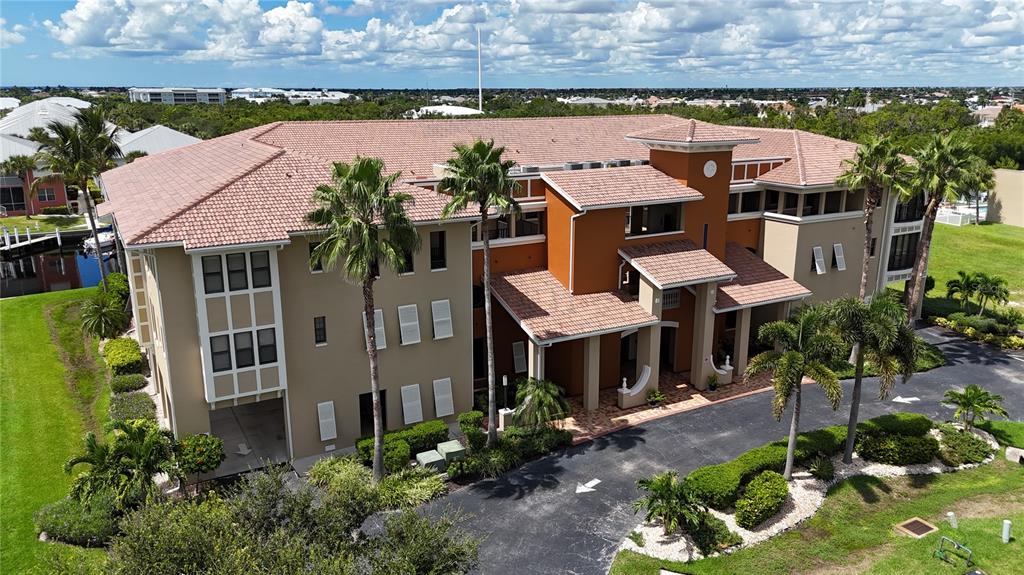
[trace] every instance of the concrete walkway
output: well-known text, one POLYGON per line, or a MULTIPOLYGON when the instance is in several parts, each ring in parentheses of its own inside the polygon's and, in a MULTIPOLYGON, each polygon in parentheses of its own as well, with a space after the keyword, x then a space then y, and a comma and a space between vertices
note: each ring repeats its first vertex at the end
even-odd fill
MULTIPOLYGON (((620 542, 638 521, 630 503, 638 496, 635 480, 665 470, 677 470, 682 476, 697 467, 727 460, 749 449, 786 435, 786 423, 776 423, 770 413, 770 395, 762 393, 686 412, 607 435, 557 455, 538 460, 494 480, 478 482, 429 505, 428 512, 457 511, 465 513, 465 528, 485 538, 480 550, 481 574, 606 574, 620 542), (600 479, 590 492, 576 493, 578 485, 600 479)), ((925 339, 943 348, 950 365, 915 376, 907 385, 898 384, 892 396, 917 397, 921 400, 908 404, 877 400, 875 380, 867 379, 861 410, 862 420, 892 411, 915 411, 943 421, 953 412, 939 403, 946 389, 975 382, 1004 397, 1004 404, 1015 420, 1024 419, 1024 352, 1006 353, 969 342, 932 328, 921 332, 925 339)), ((845 423, 849 408, 848 398, 837 412, 831 412, 816 385, 805 388, 801 425, 803 430, 845 423)))

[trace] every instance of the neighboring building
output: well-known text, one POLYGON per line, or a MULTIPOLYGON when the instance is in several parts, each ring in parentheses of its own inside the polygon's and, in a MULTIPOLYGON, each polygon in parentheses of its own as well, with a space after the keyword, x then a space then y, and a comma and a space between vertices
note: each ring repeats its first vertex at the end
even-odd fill
MULTIPOLYGON (((441 220, 444 199, 433 191, 455 144, 493 138, 518 165, 520 214, 500 217, 491 229, 496 375, 548 377, 595 410, 600 392, 627 385, 656 389, 662 372, 685 372, 699 390, 713 373, 742 375, 760 324, 786 316, 794 303, 858 294, 863 248, 863 192, 840 189, 834 184, 857 145, 800 131, 727 127, 662 115, 554 118, 274 123, 176 150, 102 174, 105 204, 127 249, 138 337, 148 352, 167 424, 178 435, 210 432, 225 439, 229 456, 219 473, 240 471, 262 459, 304 458, 347 448, 372 430, 361 291, 335 272, 310 269, 308 255, 320 236, 305 220, 314 186, 328 182, 331 161, 351 161, 357 154, 384 157, 388 169, 402 173, 398 190, 414 196, 408 206, 423 245, 407 274, 382 271, 376 289, 382 399, 388 429, 471 409, 475 390, 486 386, 479 229, 471 216, 441 220)), ((908 274, 921 225, 921 205, 903 206, 886 197, 876 215, 870 283, 871 291, 908 274)))
POLYGON ((986 221, 996 222, 1020 227, 1024 227, 1024 170, 995 169, 995 188, 988 193, 986 221))
MULTIPOLYGON (((0 174, 0 204, 4 216, 19 216, 29 214, 40 214, 44 208, 64 206, 68 204, 67 190, 61 180, 39 184, 36 195, 30 199, 25 191, 30 189, 35 180, 50 174, 47 170, 40 169, 30 171, 25 182, 20 174, 0 174)), ((37 152, 38 143, 8 134, 0 134, 0 164, 13 156, 32 156, 37 152)))
POLYGON ((980 107, 972 113, 978 123, 979 127, 990 127, 994 125, 998 117, 1004 108, 1000 105, 980 107))
POLYGON ((406 112, 405 116, 413 119, 417 119, 423 117, 434 117, 438 116, 449 117, 460 117, 482 115, 485 113, 479 109, 460 106, 442 104, 422 107, 417 110, 411 110, 406 112))
POLYGON ((67 123, 73 123, 76 110, 90 107, 89 103, 75 98, 59 97, 50 97, 25 104, 14 109, 0 119, 0 134, 12 135, 26 138, 34 128, 46 129, 51 122, 67 123))
POLYGON ((133 88, 128 89, 129 100, 133 102, 172 104, 225 104, 227 92, 221 88, 133 88))
POLYGON ((119 146, 124 156, 134 152, 142 152, 151 155, 168 150, 186 146, 201 142, 203 140, 178 131, 159 124, 133 133, 124 133, 119 140, 119 146))
POLYGON ((20 105, 20 101, 18 98, 10 97, 0 97, 0 110, 7 110, 16 108, 20 105))

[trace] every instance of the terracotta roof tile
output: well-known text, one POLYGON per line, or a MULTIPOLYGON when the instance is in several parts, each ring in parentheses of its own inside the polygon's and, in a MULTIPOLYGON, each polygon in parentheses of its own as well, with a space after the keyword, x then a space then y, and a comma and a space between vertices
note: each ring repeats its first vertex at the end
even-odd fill
POLYGON ((758 177, 755 181, 800 186, 828 185, 833 183, 847 168, 843 160, 854 158, 858 148, 857 144, 800 130, 738 127, 734 129, 759 139, 758 143, 738 145, 733 152, 734 161, 763 158, 785 158, 790 159, 782 165, 758 177))
POLYGON ((557 279, 546 270, 532 270, 499 275, 492 279, 491 290, 495 296, 528 333, 539 343, 562 338, 573 339, 591 334, 608 333, 657 323, 657 317, 647 312, 633 299, 618 292, 604 292, 580 295, 571 295, 557 279))
POLYGON ((668 289, 711 281, 720 281, 735 277, 735 272, 709 252, 698 247, 688 239, 643 245, 631 246, 619 249, 619 253, 635 268, 656 283, 659 288, 668 289))
POLYGON ((745 134, 731 127, 722 126, 692 119, 669 125, 635 131, 628 134, 627 138, 635 140, 658 141, 693 144, 702 143, 748 141, 752 142, 756 141, 756 137, 745 134))
POLYGON ((729 242, 726 246, 726 264, 738 275, 733 281, 717 286, 715 307, 716 311, 722 311, 755 306, 782 301, 788 301, 801 299, 810 295, 810 291, 745 248, 735 243, 729 242))
POLYGON ((605 206, 696 200, 704 198, 701 193, 649 165, 625 167, 545 172, 542 177, 579 209, 597 208, 605 206))

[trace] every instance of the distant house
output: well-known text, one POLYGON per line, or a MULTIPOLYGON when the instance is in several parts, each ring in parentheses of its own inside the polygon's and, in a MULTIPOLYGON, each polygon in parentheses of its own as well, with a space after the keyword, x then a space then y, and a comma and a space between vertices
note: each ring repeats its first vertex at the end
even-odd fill
POLYGON ((18 98, 8 97, 0 97, 0 110, 6 110, 16 108, 20 105, 20 101, 18 98))
POLYGON ((996 105, 982 107, 972 112, 972 114, 978 122, 979 127, 989 127, 993 125, 1003 109, 1003 106, 996 105))
MULTIPOLYGON (((34 198, 27 198, 26 190, 30 189, 35 180, 50 175, 48 171, 40 169, 29 171, 26 182, 20 174, 0 174, 0 202, 5 216, 16 216, 30 214, 40 214, 44 208, 59 207, 68 205, 67 192, 62 181, 41 183, 34 198)), ((39 147, 37 143, 20 137, 7 134, 0 134, 0 162, 4 162, 14 156, 33 156, 39 147)))
POLYGON ((995 169, 995 187, 988 195, 986 220, 990 222, 996 222, 1024 228, 1024 170, 995 169))
POLYGON ((124 133, 118 141, 122 152, 126 156, 133 152, 142 152, 149 155, 201 142, 203 140, 161 125, 154 126, 132 133, 124 133))
POLYGON ((222 88, 179 88, 166 87, 162 88, 131 88, 128 91, 130 102, 172 104, 193 104, 197 103, 208 104, 225 104, 227 97, 227 92, 222 88))
POLYGON ((243 99, 250 102, 259 103, 275 100, 286 100, 292 104, 306 102, 312 105, 327 103, 337 103, 344 100, 359 98, 348 92, 320 90, 286 90, 275 88, 239 88, 231 91, 230 95, 231 99, 243 99))
POLYGON ((457 106, 444 104, 444 105, 425 106, 416 110, 407 111, 405 114, 406 118, 417 119, 426 116, 460 117, 480 115, 485 113, 478 109, 461 106, 457 106))
POLYGON ((73 123, 76 110, 90 107, 90 103, 76 98, 60 97, 50 97, 19 106, 0 119, 0 134, 12 135, 26 138, 34 128, 45 129, 50 122, 73 123))

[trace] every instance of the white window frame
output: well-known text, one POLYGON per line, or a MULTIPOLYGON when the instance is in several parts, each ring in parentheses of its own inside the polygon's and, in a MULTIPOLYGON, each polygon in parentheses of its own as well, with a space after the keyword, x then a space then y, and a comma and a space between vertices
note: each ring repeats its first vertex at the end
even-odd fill
POLYGON ((846 264, 844 250, 842 243, 834 243, 833 246, 834 255, 836 263, 836 267, 838 271, 846 271, 846 264))
POLYGON ((433 329, 433 339, 438 340, 450 338, 454 336, 450 304, 450 300, 444 299, 442 300, 436 300, 431 302, 431 306, 433 329))
POLYGON ((418 306, 415 304, 410 304, 397 307, 400 327, 400 338, 402 347, 403 346, 421 343, 420 331, 418 319, 418 306))
MULTIPOLYGON (((386 335, 386 331, 384 325, 384 317, 382 309, 378 308, 374 310, 376 343, 377 343, 377 351, 382 350, 387 348, 386 335)), ((369 348, 369 343, 365 310, 362 314, 365 344, 367 351, 369 348)))
POLYGON ((417 423, 423 421, 423 414, 420 387, 417 383, 412 385, 402 386, 400 396, 401 394, 403 413, 403 420, 406 425, 417 423))
POLYGON ((527 372, 528 367, 526 347, 526 341, 517 341, 512 343, 514 366, 515 373, 523 373, 527 372))
POLYGON ((819 275, 823 275, 826 273, 825 260, 824 262, 823 250, 821 246, 813 246, 812 250, 816 272, 819 275))
POLYGON ((455 411, 452 389, 452 382, 450 377, 440 378, 432 381, 435 406, 435 417, 442 417, 454 415, 455 411))
POLYGON ((337 429, 334 405, 334 401, 326 401, 317 404, 317 410, 319 426, 320 441, 329 441, 337 438, 337 429))

